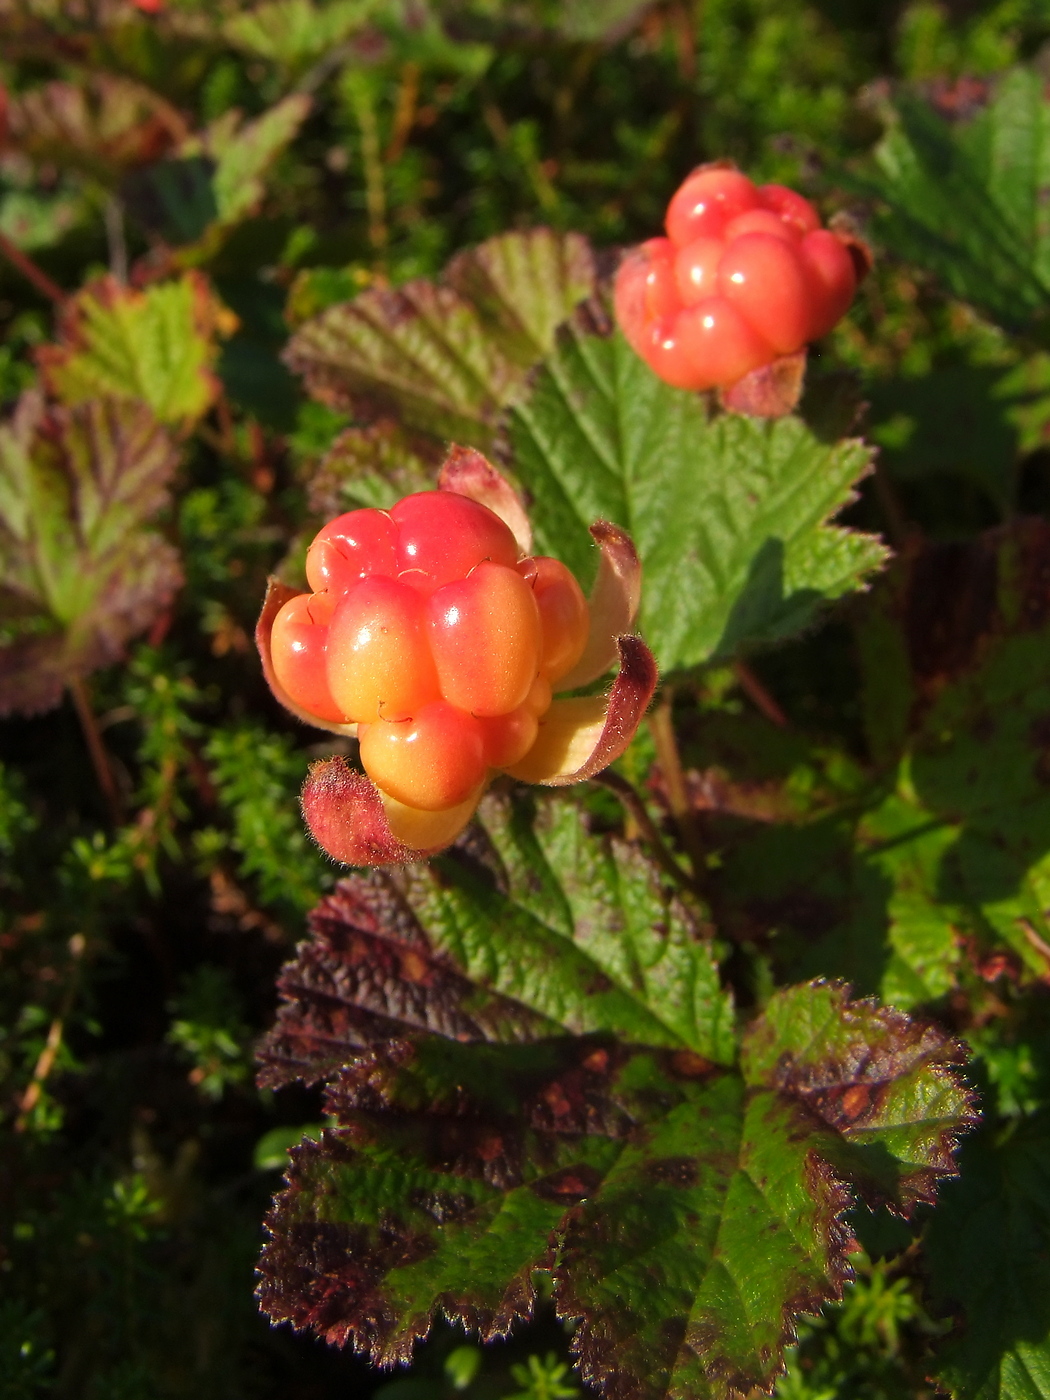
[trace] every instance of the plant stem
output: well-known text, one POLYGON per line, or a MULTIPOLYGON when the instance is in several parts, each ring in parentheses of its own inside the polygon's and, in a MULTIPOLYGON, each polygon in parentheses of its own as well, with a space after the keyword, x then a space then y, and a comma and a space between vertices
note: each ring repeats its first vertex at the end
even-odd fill
POLYGON ((124 207, 122 201, 115 195, 106 195, 103 212, 109 258, 110 271, 115 280, 123 286, 128 283, 128 256, 124 217, 124 207))
POLYGON ((122 805, 111 765, 90 700, 86 684, 82 677, 74 677, 67 685, 77 713, 100 788, 105 799, 114 826, 120 826, 122 819, 122 805))
POLYGON ((62 304, 66 299, 66 294, 37 264, 8 238, 0 232, 0 253, 29 281, 45 296, 57 304, 62 304))
POLYGON ((682 844, 692 866, 694 877, 698 877, 704 866, 704 857, 694 812, 689 797, 674 729, 672 712, 673 692, 666 688, 661 699, 647 719, 654 742, 658 761, 664 778, 669 806, 676 823, 682 844))
POLYGON ((596 776, 594 780, 614 792, 652 850, 658 863, 680 887, 692 894, 698 893, 695 882, 676 860, 664 841, 641 796, 627 780, 612 770, 606 770, 596 776))
POLYGON ((38 1057, 31 1079, 20 1100, 19 1111, 14 1126, 16 1132, 24 1132, 30 1114, 39 1101, 44 1085, 54 1067, 63 1039, 65 1022, 72 1008, 79 982, 83 956, 86 946, 86 939, 81 932, 70 937, 69 948, 73 964, 71 975, 59 1013, 52 1021, 45 1043, 38 1057))
POLYGON ((410 61, 403 64, 391 134, 383 159, 388 165, 396 162, 403 152, 415 120, 420 86, 421 69, 418 62, 410 61))
POLYGON ((893 484, 888 477, 878 458, 875 459, 874 478, 875 494, 886 521, 889 540, 896 551, 901 551, 916 532, 916 527, 909 521, 893 484))
POLYGON ((790 723, 786 715, 777 702, 750 668, 742 661, 733 662, 732 669, 740 686, 764 716, 780 728, 790 728, 790 723))
POLYGON ((350 88, 350 97, 360 130, 368 220, 369 240, 376 253, 382 253, 387 244, 386 201, 385 178, 378 122, 372 93, 364 81, 357 81, 350 88))

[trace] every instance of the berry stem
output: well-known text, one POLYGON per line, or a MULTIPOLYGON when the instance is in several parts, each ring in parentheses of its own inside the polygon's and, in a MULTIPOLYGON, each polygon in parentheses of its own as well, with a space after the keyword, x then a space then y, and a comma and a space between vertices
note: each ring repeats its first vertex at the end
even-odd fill
POLYGON ((778 703, 751 669, 742 661, 733 662, 732 669, 740 686, 763 715, 778 727, 785 729, 791 727, 788 718, 778 703))
POLYGON ((693 895, 698 893, 696 883, 677 861, 664 841, 641 796, 627 780, 612 770, 608 769, 595 776, 594 781, 606 787, 618 797, 629 817, 650 846, 657 861, 679 887, 693 895))
POLYGON ((60 306, 66 299, 66 293, 27 255, 20 249, 5 235, 0 232, 0 253, 29 281, 45 296, 60 306))
POLYGON ((74 677, 67 685, 76 710, 100 788, 105 800, 114 826, 119 826, 123 820, 122 805, 111 765, 91 703, 86 684, 82 677, 74 677))
POLYGON ((648 717, 648 723, 655 744, 657 759, 664 777, 669 805, 676 824, 681 842, 692 867, 695 879, 704 866, 704 856, 694 812, 689 797, 673 724, 673 692, 666 688, 660 701, 648 717))

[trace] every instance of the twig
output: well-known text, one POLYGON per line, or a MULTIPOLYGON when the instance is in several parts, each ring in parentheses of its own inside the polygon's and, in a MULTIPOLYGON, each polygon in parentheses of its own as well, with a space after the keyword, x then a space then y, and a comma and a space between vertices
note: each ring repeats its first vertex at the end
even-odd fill
POLYGON ((780 728, 790 728, 790 723, 786 715, 777 702, 750 668, 742 661, 733 662, 732 669, 740 686, 764 716, 780 728))
POLYGON ((19 1112, 14 1125, 15 1131, 21 1133, 26 1129, 29 1116, 39 1101, 45 1083, 53 1070, 63 1039, 65 1023, 72 1008, 79 982, 81 962, 86 946, 86 940, 81 932, 70 937, 69 948, 73 963, 72 974, 58 1015, 52 1020, 45 1043, 38 1057, 31 1079, 20 1100, 19 1112))
POLYGON ((501 110, 492 99, 483 102, 482 113, 485 122, 499 147, 517 160, 525 175, 541 208, 549 212, 558 205, 558 193, 542 162, 515 147, 511 130, 501 110))
POLYGON ((403 65, 390 138, 383 158, 388 165, 396 162, 403 152, 415 121, 420 86, 421 68, 419 62, 409 61, 403 65))
POLYGON ((682 843, 693 869, 694 877, 698 877, 704 865, 704 856, 694 812, 688 793, 673 725, 672 712, 673 693, 666 688, 661 700, 648 716, 648 723, 655 745, 657 758, 665 781, 669 805, 677 826, 682 843))
POLYGON ((627 780, 612 770, 606 770, 596 776, 593 780, 615 793, 651 848, 658 863, 680 887, 693 894, 697 894, 697 887, 694 881, 676 860, 664 841, 641 796, 627 780))
POLYGON ((373 99, 362 82, 352 84, 350 96, 361 134, 362 158, 364 170, 369 239, 374 250, 379 253, 386 247, 388 236, 386 217, 386 202, 385 179, 378 124, 373 99))
POLYGON ((0 232, 0 253, 47 298, 60 305, 66 300, 66 293, 29 257, 5 235, 0 232))
POLYGON ((691 84, 695 78, 697 62, 696 51, 696 18, 693 13, 693 6, 680 0, 671 11, 671 25, 677 52, 679 75, 683 83, 691 84))
POLYGON ((117 282, 123 286, 127 284, 129 267, 123 203, 117 196, 111 194, 106 197, 103 209, 103 216, 108 248, 110 272, 117 282))
POLYGON ((68 682, 68 688, 77 713, 100 788, 106 801, 113 824, 119 827, 123 817, 121 801, 112 768, 90 700, 86 684, 82 677, 75 677, 68 682))

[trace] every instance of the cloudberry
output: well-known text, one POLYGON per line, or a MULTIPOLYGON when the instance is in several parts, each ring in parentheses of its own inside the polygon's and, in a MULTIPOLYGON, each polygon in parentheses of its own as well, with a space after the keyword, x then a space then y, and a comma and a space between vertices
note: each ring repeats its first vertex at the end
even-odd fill
POLYGON ((624 635, 637 609, 639 566, 632 544, 618 527, 602 524, 591 531, 602 552, 595 615, 570 571, 556 559, 532 555, 528 519, 508 483, 477 452, 453 447, 437 489, 405 497, 388 512, 361 508, 333 519, 320 530, 307 553, 306 571, 311 593, 294 594, 273 580, 256 634, 268 678, 278 698, 303 720, 358 736, 366 781, 335 758, 315 767, 304 791, 304 811, 317 840, 338 859, 353 863, 380 863, 427 854, 449 843, 466 824, 493 770, 521 771, 529 780, 559 784, 599 770, 624 750, 649 700, 656 678, 651 657, 639 639, 624 635), (622 668, 609 697, 564 702, 553 699, 553 689, 583 686, 603 673, 618 652, 622 668))
POLYGON ((693 171, 671 199, 666 216, 666 237, 650 239, 627 254, 616 277, 615 302, 618 321, 632 348, 667 382, 686 389, 728 388, 747 374, 827 333, 847 311, 858 283, 853 240, 821 227, 818 213, 804 197, 781 185, 757 186, 736 169, 713 166, 693 171))

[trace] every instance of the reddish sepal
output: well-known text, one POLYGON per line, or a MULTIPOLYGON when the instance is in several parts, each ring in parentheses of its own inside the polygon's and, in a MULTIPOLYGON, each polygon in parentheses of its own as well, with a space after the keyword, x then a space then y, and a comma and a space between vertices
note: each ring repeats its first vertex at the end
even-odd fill
POLYGON ((303 817, 315 841, 333 859, 343 864, 367 866, 401 864, 425 858, 435 852, 412 850, 393 836, 381 796, 370 779, 350 768, 344 759, 336 757, 316 762, 310 769, 302 794, 303 817))

